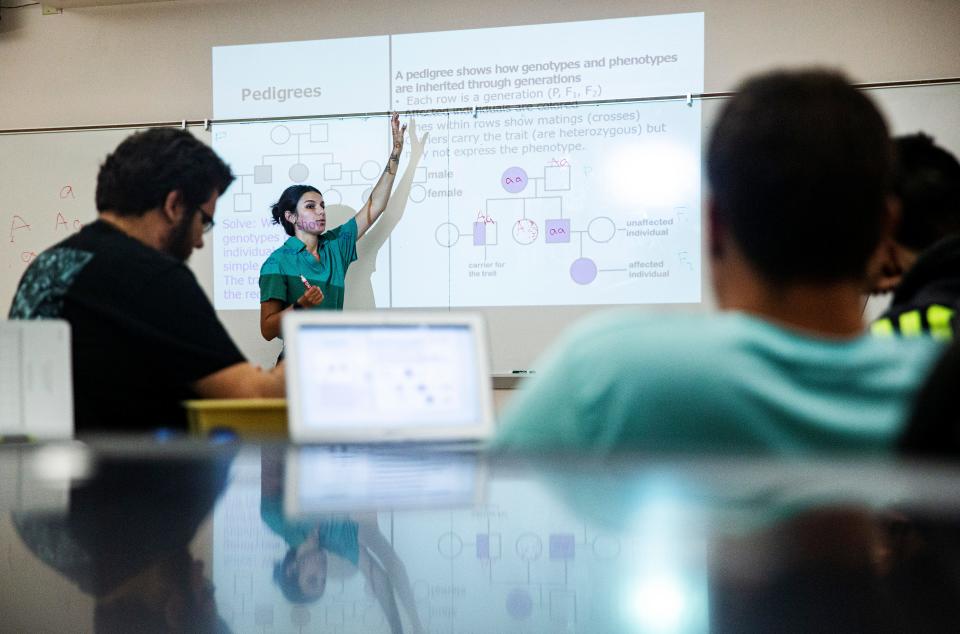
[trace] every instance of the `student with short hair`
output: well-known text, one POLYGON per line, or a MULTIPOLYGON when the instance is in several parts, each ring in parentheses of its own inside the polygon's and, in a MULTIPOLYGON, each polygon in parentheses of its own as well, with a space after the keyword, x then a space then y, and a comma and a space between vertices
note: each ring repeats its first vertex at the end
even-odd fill
POLYGON ((38 256, 22 276, 8 316, 12 319, 64 318, 71 326, 76 431, 125 431, 187 428, 182 401, 193 398, 279 397, 284 394, 283 367, 267 372, 249 364, 219 321, 210 302, 185 263, 194 248, 203 247, 203 234, 213 226, 216 200, 235 179, 227 165, 207 146, 185 130, 158 128, 132 134, 108 156, 99 171, 96 194, 99 219, 38 256))
POLYGON ((621 311, 593 316, 569 332, 537 368, 538 372, 507 410, 493 446, 503 449, 607 452, 622 449, 664 451, 807 453, 822 451, 889 452, 900 432, 907 403, 939 350, 934 341, 881 339, 865 334, 861 314, 868 263, 893 225, 894 213, 889 195, 893 152, 886 124, 874 104, 838 74, 819 70, 772 73, 749 79, 726 104, 713 129, 706 162, 712 194, 708 204, 713 284, 721 313, 660 316, 621 311))
POLYGON ((946 340, 952 339, 960 321, 960 198, 960 161, 946 150, 936 145, 932 137, 919 133, 895 138, 898 169, 894 188, 901 205, 901 217, 895 236, 885 243, 875 267, 873 289, 875 293, 894 292, 891 306, 872 324, 872 331, 878 335, 918 336, 924 334, 946 340))

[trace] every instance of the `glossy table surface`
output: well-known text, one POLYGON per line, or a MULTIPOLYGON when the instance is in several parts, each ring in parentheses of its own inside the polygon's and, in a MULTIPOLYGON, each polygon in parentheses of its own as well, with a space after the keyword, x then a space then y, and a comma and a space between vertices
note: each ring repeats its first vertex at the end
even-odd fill
POLYGON ((724 457, 654 457, 626 455, 600 461, 570 456, 508 458, 471 453, 399 448, 393 450, 106 440, 26 447, 0 446, 0 631, 434 632, 443 633, 790 631, 960 631, 960 468, 950 465, 837 459, 812 461, 724 457))

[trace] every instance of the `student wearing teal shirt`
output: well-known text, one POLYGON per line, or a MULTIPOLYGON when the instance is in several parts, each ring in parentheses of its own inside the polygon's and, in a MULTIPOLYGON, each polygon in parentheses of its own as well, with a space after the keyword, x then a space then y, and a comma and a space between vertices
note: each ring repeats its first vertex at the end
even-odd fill
POLYGON ((830 451, 887 452, 899 436, 911 397, 940 348, 931 340, 882 339, 866 335, 832 339, 809 334, 745 311, 729 311, 719 315, 639 315, 631 311, 615 311, 587 320, 567 334, 505 415, 496 443, 500 448, 562 450, 583 449, 604 453, 625 449, 682 452, 771 452, 788 455, 830 451))
POLYGON ((713 130, 706 163, 711 187, 709 249, 715 294, 723 315, 652 316, 618 313, 596 316, 577 328, 544 360, 528 388, 507 409, 494 444, 496 448, 531 451, 589 451, 600 453, 626 449, 649 451, 744 452, 802 455, 830 451, 883 452, 891 450, 901 433, 908 404, 939 351, 935 341, 879 339, 865 335, 862 317, 863 295, 868 290, 868 268, 895 225, 896 209, 889 198, 893 152, 886 124, 873 103, 840 76, 826 71, 775 72, 747 81, 725 106, 713 130))
POLYGON ((345 279, 348 267, 357 258, 356 243, 380 216, 386 207, 397 172, 407 125, 400 127, 398 114, 391 117, 393 144, 386 168, 374 187, 368 200, 355 216, 342 225, 327 231, 325 203, 319 190, 309 185, 295 185, 287 188, 272 209, 274 223, 282 226, 290 238, 265 261, 260 271, 261 307, 260 325, 262 335, 269 341, 279 336, 282 317, 286 311, 297 309, 318 309, 343 310, 345 279))

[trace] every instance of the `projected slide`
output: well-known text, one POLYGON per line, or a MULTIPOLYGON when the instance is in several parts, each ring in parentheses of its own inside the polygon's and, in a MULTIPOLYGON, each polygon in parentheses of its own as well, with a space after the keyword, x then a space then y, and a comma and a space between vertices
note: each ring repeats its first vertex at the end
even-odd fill
MULTIPOLYGON (((348 276, 347 299, 369 296, 369 307, 452 307, 700 302, 700 103, 681 100, 552 107, 548 104, 605 99, 626 99, 703 92, 703 14, 677 15, 476 30, 214 48, 215 118, 286 117, 420 109, 436 111, 415 116, 416 133, 425 143, 407 141, 393 198, 381 224, 396 224, 386 241, 369 234, 358 244, 361 257, 348 276), (528 106, 495 112, 471 107, 528 106), (443 112, 452 108, 470 108, 468 112, 443 112)), ((290 183, 310 183, 323 191, 332 223, 343 221, 362 206, 383 169, 390 146, 386 117, 345 117, 215 125, 214 146, 239 176, 219 203, 214 238, 216 308, 257 308, 259 265, 287 236, 270 222, 268 207, 290 183)))

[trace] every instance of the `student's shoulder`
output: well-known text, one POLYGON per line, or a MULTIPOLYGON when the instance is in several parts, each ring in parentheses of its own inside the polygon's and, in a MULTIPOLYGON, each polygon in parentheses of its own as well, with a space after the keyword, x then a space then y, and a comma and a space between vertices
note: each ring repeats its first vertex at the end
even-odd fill
POLYGON ((567 382, 587 386, 590 391, 614 391, 624 393, 669 394, 710 381, 715 382, 743 363, 752 363, 768 357, 778 342, 763 342, 763 338, 771 335, 759 325, 735 315, 723 313, 658 313, 638 314, 629 310, 591 317, 573 328, 543 363, 567 382))
POLYGON ((71 243, 80 248, 85 248, 96 251, 100 255, 105 257, 110 256, 121 258, 154 262, 176 261, 172 256, 147 245, 108 222, 103 220, 98 220, 83 227, 80 232, 71 237, 71 243))
POLYGON ((723 331, 729 327, 718 315, 666 313, 619 309, 593 314, 570 328, 556 345, 537 362, 537 373, 504 414, 502 431, 493 446, 552 446, 579 447, 604 445, 618 435, 614 430, 628 421, 637 422, 641 416, 657 417, 682 395, 688 394, 700 384, 713 363, 704 356, 717 357, 704 350, 727 336, 723 331))
POLYGON ((77 233, 53 247, 51 253, 82 253, 88 261, 79 282, 85 290, 88 282, 96 286, 107 286, 117 289, 132 287, 146 287, 180 268, 186 268, 180 260, 140 242, 104 221, 100 220, 85 226, 77 233))
POLYGON ((589 356, 612 356, 633 358, 661 358, 668 353, 675 354, 683 350, 691 350, 693 354, 699 354, 710 348, 717 347, 738 337, 739 325, 725 316, 694 313, 653 313, 622 309, 602 312, 580 321, 565 334, 562 345, 571 350, 577 350, 589 356))
POLYGON ((864 337, 859 353, 864 364, 889 366, 894 371, 913 375, 926 373, 932 365, 944 353, 948 342, 931 337, 928 333, 916 336, 884 336, 870 335, 864 337))

